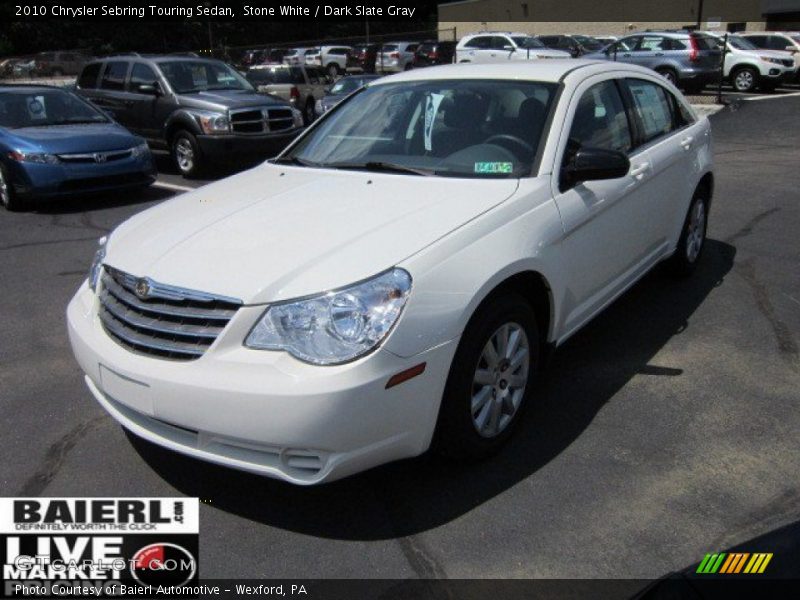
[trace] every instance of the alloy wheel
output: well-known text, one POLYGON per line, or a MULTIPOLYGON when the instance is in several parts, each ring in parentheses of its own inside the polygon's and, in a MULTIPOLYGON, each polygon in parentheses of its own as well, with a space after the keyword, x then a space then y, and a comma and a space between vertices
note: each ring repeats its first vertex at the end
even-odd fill
POLYGON ((176 142, 175 147, 176 160, 180 170, 185 173, 191 171, 194 165, 194 151, 190 141, 185 138, 181 138, 176 142))
POLYGON ((736 74, 734 83, 737 90, 741 92, 750 91, 754 86, 755 82, 753 74, 748 70, 743 70, 736 74))
POLYGON ((705 204, 702 200, 697 200, 691 212, 686 240, 686 258, 691 263, 696 261, 704 244, 706 217, 705 204))
POLYGON ((11 193, 9 188, 9 184, 6 180, 2 169, 0 169, 0 202, 5 208, 9 205, 11 197, 11 193))
POLYGON ((473 424, 480 436, 487 438, 492 438, 500 434, 513 419, 521 404, 529 378, 530 362, 530 348, 527 336, 521 325, 511 322, 499 327, 489 339, 483 349, 473 377, 471 405, 471 413, 473 424))

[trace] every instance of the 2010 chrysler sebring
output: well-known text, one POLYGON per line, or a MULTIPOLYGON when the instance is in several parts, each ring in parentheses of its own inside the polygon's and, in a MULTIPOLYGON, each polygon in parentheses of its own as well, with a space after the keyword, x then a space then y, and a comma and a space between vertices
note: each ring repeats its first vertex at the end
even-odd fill
POLYGON ((531 384, 547 353, 564 341, 660 261, 668 260, 674 272, 690 274, 702 253, 713 184, 709 120, 697 117, 676 88, 649 70, 619 63, 550 60, 523 64, 442 66, 377 80, 336 106, 274 161, 175 198, 131 218, 101 242, 88 278, 67 308, 71 343, 93 396, 128 430, 159 445, 205 460, 305 485, 332 480, 389 461, 422 453, 433 444, 454 457, 481 457, 498 449, 511 434, 525 406, 537 401, 531 384))

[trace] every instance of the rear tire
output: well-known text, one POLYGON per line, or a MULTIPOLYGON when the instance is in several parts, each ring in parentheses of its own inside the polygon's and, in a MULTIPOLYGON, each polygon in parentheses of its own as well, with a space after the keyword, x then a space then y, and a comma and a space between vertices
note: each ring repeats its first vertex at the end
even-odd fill
POLYGON ((179 130, 173 137, 171 147, 171 153, 175 164, 182 176, 189 178, 197 177, 202 173, 204 166, 204 160, 195 136, 186 130, 179 130))
POLYGON ((669 68, 660 68, 655 71, 669 82, 677 86, 678 82, 678 78, 677 74, 673 69, 669 68))
POLYGON ((452 458, 484 458, 498 451, 510 437, 530 399, 540 356, 540 342, 534 309, 523 297, 514 292, 488 300, 472 317, 462 337, 451 366, 439 413, 434 442, 436 449, 441 453, 452 458))
POLYGON ((303 119, 306 126, 310 125, 315 120, 316 116, 315 106, 315 102, 313 97, 308 97, 303 113, 303 119))
POLYGON ((341 69, 338 64, 334 63, 330 63, 326 68, 327 73, 330 77, 335 78, 339 76, 341 72, 341 69))
POLYGON ((679 277, 687 277, 693 273, 701 257, 705 246, 708 218, 708 200, 703 192, 696 192, 687 213, 675 253, 669 260, 669 267, 673 274, 679 277))
POLYGON ((24 210, 26 207, 26 203, 18 197, 14 189, 7 170, 1 163, 0 166, 0 205, 7 210, 13 212, 24 210))

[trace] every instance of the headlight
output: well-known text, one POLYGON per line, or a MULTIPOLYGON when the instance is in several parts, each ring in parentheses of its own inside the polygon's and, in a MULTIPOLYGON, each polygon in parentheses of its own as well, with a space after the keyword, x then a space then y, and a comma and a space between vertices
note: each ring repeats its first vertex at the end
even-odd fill
POLYGON ((132 157, 136 158, 144 156, 148 156, 150 152, 149 149, 148 144, 145 142, 131 149, 132 157))
POLYGON ((781 59, 771 57, 761 56, 760 58, 762 61, 774 64, 782 64, 782 63, 781 59))
POLYGON ((244 342, 247 347, 268 350, 284 350, 300 360, 319 365, 338 364, 353 360, 371 351, 384 339, 399 317, 411 289, 411 276, 404 269, 394 268, 371 279, 349 287, 304 299, 274 304, 265 311, 244 342))
POLYGON ((98 240, 98 248, 94 256, 88 276, 89 287, 94 291, 96 291, 96 287, 99 280, 102 269, 104 259, 106 254, 105 249, 107 239, 106 235, 98 240))
POLYGON ((57 164, 60 162, 57 156, 52 154, 33 152, 14 151, 7 153, 10 159, 20 162, 26 162, 44 164, 57 164))
POLYGON ((295 108, 291 108, 292 112, 294 124, 295 127, 301 127, 304 125, 303 114, 301 111, 295 108))
POLYGON ((203 132, 209 134, 226 133, 230 131, 230 124, 227 116, 228 115, 210 112, 202 112, 196 111, 195 115, 203 132))

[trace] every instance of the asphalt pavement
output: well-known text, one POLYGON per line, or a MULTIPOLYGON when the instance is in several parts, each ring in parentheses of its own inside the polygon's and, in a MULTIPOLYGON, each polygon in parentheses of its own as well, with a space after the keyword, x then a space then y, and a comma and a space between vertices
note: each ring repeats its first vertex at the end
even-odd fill
POLYGON ((800 519, 800 410, 800 243, 799 97, 736 104, 713 116, 717 181, 705 254, 693 278, 677 282, 658 270, 650 274, 557 352, 517 435, 501 454, 480 464, 462 465, 427 456, 390 465, 320 488, 300 488, 187 459, 129 436, 95 403, 69 350, 64 317, 66 304, 85 276, 98 238, 131 215, 201 181, 188 182, 169 172, 148 192, 52 203, 25 214, 0 213, 0 407, 2 414, 0 485, 5 496, 197 496, 201 498, 200 574, 204 577, 322 578, 489 577, 656 578, 700 562, 704 554, 769 541, 777 550, 772 564, 797 573, 797 524, 800 519))

